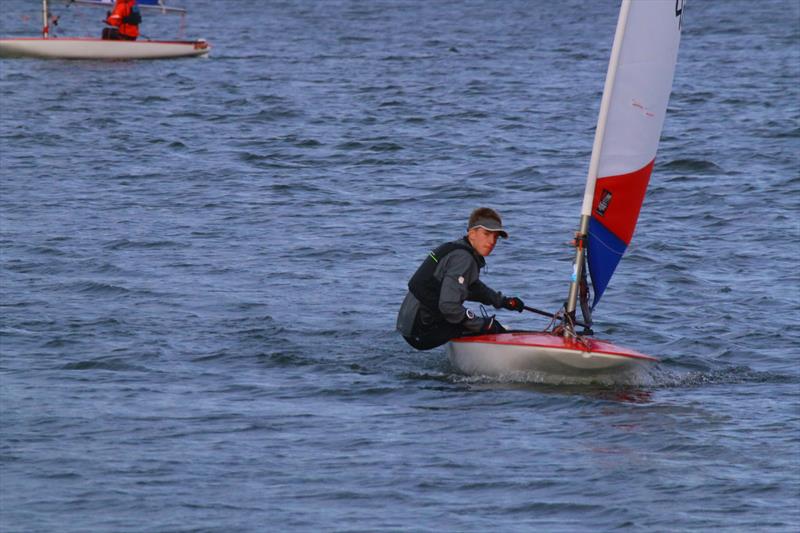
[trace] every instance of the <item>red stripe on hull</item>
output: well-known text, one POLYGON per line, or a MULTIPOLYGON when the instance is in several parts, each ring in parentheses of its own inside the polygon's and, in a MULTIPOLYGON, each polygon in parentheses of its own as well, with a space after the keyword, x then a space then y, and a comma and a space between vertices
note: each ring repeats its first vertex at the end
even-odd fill
POLYGON ((551 348, 569 350, 580 352, 590 352, 657 362, 657 358, 640 353, 628 348, 618 346, 606 341, 596 339, 584 338, 583 342, 572 339, 568 339, 560 335, 537 332, 517 332, 464 337, 454 339, 450 342, 499 344, 551 348))

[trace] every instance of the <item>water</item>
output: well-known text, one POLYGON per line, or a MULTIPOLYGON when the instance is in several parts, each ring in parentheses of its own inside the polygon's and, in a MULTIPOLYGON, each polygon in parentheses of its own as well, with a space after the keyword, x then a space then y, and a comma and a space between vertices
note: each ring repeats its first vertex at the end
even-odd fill
MULTIPOLYGON (((484 203, 500 210, 513 236, 490 256, 487 284, 553 311, 564 297, 570 269, 569 239, 577 218, 617 10, 617 2, 442 1, 290 2, 194 2, 186 25, 146 15, 144 35, 206 37, 214 47, 209 59, 149 62, 74 62, 18 60, 0 62, 1 435, 0 522, 3 531, 525 531, 674 530, 795 531, 800 527, 800 374, 798 370, 800 147, 800 5, 795 0, 688 2, 675 85, 655 172, 634 242, 596 312, 598 334, 663 359, 634 383, 581 385, 459 376, 440 350, 417 354, 392 331, 408 277, 431 246, 461 234, 469 211, 484 203)), ((36 3, 4 0, 0 35, 34 35, 39 27, 36 3)), ((57 5, 62 35, 99 33, 98 12, 57 5)), ((539 329, 547 323, 541 317, 499 312, 509 326, 539 329)))

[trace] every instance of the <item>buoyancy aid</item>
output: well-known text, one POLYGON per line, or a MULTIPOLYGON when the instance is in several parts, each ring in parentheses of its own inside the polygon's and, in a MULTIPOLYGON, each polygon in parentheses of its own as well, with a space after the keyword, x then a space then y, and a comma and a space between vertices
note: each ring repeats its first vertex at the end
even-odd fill
POLYGON ((141 17, 138 6, 136 6, 135 1, 118 0, 115 5, 111 14, 107 19, 107 23, 118 28, 119 33, 124 36, 134 39, 139 36, 139 25, 141 21, 141 17))
POLYGON ((444 318, 439 309, 439 301, 442 282, 435 277, 435 271, 440 261, 449 254, 456 250, 462 249, 468 251, 475 261, 479 270, 485 265, 485 259, 474 250, 465 237, 461 240, 446 243, 431 251, 414 274, 408 284, 409 290, 420 303, 437 318, 444 318))

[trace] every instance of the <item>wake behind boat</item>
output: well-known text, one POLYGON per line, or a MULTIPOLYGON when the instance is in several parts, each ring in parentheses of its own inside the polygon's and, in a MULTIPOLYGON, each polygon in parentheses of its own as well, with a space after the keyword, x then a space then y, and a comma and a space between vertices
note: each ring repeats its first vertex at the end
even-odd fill
POLYGON ((550 315, 561 322, 550 332, 518 332, 457 338, 448 343, 447 350, 450 362, 465 374, 497 376, 520 371, 531 371, 560 376, 589 376, 622 374, 652 363, 658 359, 611 343, 591 338, 592 313, 632 238, 653 166, 671 89, 682 25, 683 0, 623 0, 621 6, 603 94, 581 212, 580 228, 574 242, 576 250, 567 302, 560 312, 550 315), (576 310, 580 303, 586 334, 576 333, 576 310), (591 305, 587 271, 590 276, 594 297, 591 305))
MULTIPOLYGON (((74 38, 65 37, 55 38, 50 35, 50 18, 47 0, 42 1, 43 24, 42 37, 0 38, 0 58, 78 59, 99 60, 164 59, 205 56, 210 53, 210 45, 203 39, 190 41, 152 40, 112 40, 88 37, 74 38)), ((139 0, 143 7, 155 7, 163 13, 175 12, 183 14, 184 10, 165 6, 162 0, 139 0)), ((112 4, 109 0, 81 1, 76 3, 107 7, 112 4)))

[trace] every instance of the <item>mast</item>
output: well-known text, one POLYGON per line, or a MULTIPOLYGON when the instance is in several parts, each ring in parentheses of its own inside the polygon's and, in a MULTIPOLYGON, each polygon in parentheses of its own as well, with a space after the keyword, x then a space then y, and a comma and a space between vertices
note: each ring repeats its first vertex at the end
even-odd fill
POLYGON ((579 228, 575 241, 576 252, 567 301, 565 305, 565 312, 573 320, 565 319, 564 336, 575 336, 573 325, 580 283, 584 272, 586 257, 586 244, 598 170, 608 114, 611 102, 611 97, 615 82, 623 38, 631 5, 632 0, 622 0, 620 11, 603 92, 587 178, 581 213, 579 228))
POLYGON ((48 7, 47 0, 42 0, 43 20, 42 35, 45 39, 49 38, 49 28, 48 11, 48 7))

